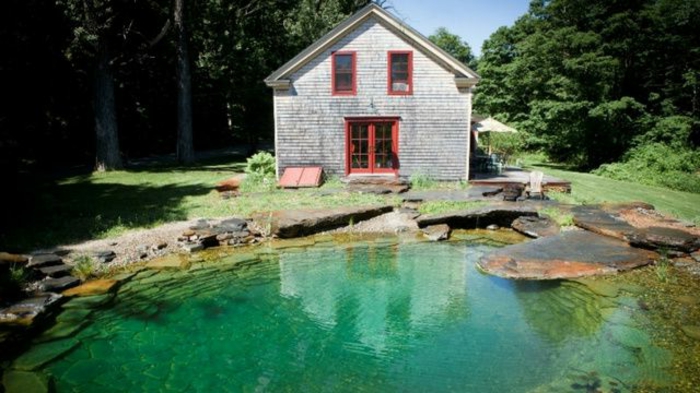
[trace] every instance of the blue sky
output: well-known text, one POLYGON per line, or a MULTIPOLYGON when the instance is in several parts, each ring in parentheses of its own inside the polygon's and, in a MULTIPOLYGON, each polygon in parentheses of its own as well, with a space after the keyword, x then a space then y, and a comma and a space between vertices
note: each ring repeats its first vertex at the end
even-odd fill
POLYGON ((526 13, 530 0, 389 0, 389 4, 395 7, 391 11, 407 24, 426 36, 433 34, 437 28, 444 27, 454 34, 460 36, 462 40, 467 42, 475 55, 479 56, 482 43, 501 26, 511 26, 517 18, 526 13))

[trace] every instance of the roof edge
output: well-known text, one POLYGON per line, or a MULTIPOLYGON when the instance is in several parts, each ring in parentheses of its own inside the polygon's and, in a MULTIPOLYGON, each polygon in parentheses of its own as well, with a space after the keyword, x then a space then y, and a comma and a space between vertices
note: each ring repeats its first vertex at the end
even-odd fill
POLYGON ((354 28, 362 23, 371 16, 375 15, 381 20, 387 23, 394 32, 401 35, 433 55, 453 72, 463 74, 463 76, 457 76, 458 79, 469 79, 472 86, 481 78, 477 73, 445 51, 440 48, 420 33, 374 3, 371 3, 343 21, 330 31, 305 49, 264 79, 265 83, 270 87, 277 87, 277 81, 286 77, 303 66, 325 49, 332 45, 354 28))

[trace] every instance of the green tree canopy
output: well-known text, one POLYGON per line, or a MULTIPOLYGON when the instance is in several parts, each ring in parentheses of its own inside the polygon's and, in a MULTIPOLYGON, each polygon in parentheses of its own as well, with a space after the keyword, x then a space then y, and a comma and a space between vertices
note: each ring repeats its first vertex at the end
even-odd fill
POLYGON ((429 40, 466 65, 476 70, 476 60, 467 42, 462 40, 459 36, 449 32, 445 27, 440 27, 435 32, 435 33, 429 36, 429 40))

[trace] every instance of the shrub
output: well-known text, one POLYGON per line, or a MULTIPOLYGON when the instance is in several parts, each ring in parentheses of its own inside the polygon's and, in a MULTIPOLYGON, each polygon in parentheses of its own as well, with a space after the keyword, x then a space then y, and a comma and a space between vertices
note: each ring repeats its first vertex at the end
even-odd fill
POLYGON ((700 176, 698 172, 700 168, 700 152, 689 148, 683 148, 660 143, 650 143, 631 149, 625 156, 622 162, 602 165, 592 172, 598 175, 619 180, 633 181, 641 184, 665 187, 681 191, 700 193, 700 176))
POLYGON ((84 255, 80 255, 75 260, 75 264, 72 270, 74 275, 75 275, 83 281, 87 279, 96 275, 97 271, 97 266, 94 260, 90 256, 84 255))
POLYGON ((20 297, 23 290, 31 278, 31 271, 21 265, 14 264, 6 270, 0 271, 0 298, 12 298, 12 299, 20 297))
POLYGON ((241 185, 241 190, 245 192, 258 191, 269 191, 275 188, 276 183, 275 179, 276 163, 274 156, 267 152, 259 152, 247 159, 247 164, 245 170, 246 178, 241 185))

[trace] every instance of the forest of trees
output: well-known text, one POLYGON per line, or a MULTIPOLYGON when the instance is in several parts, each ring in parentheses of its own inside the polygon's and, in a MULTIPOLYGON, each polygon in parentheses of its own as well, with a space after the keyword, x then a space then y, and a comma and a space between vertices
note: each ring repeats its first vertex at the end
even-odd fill
POLYGON ((545 152, 551 159, 614 178, 625 179, 700 193, 700 126, 700 30, 697 25, 700 15, 700 0, 533 0, 527 14, 518 19, 513 26, 500 28, 484 44, 477 68, 482 78, 475 101, 475 111, 499 118, 523 131, 519 137, 520 148, 545 152))
MULTIPOLYGON (((194 151, 245 143, 252 146, 273 136, 271 94, 262 79, 353 12, 367 4, 369 0, 10 0, 0 18, 0 77, 3 101, 0 110, 0 166, 9 173, 72 165, 89 165, 98 170, 120 168, 132 158, 174 152, 183 164, 192 161, 194 151)), ((698 145, 700 141, 700 28, 700 0, 533 0, 528 11, 511 26, 498 29, 484 44, 481 56, 476 58, 464 41, 443 28, 429 38, 478 71, 482 77, 476 93, 475 112, 493 116, 518 128, 518 149, 545 152, 551 159, 610 176, 700 192, 698 145)), ((379 5, 401 7, 397 0, 379 5)))

